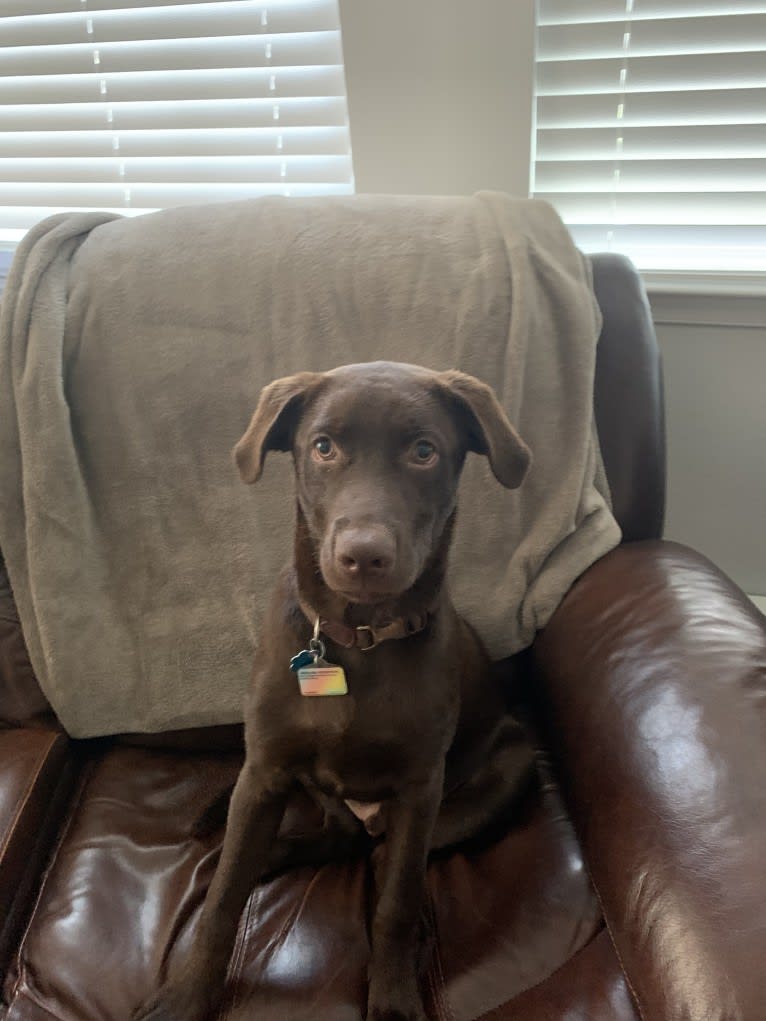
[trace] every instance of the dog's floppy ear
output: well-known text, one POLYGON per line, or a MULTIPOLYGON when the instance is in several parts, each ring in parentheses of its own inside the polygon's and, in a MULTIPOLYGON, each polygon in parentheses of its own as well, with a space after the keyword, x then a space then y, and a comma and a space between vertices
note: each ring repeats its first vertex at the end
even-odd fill
POLYGON ((462 415, 468 438, 468 450, 487 456, 494 475, 501 484, 508 488, 516 488, 521 484, 531 463, 532 457, 531 452, 508 419, 490 386, 472 376, 456 370, 450 370, 437 374, 441 384, 448 389, 449 393, 462 415))
POLYGON ((234 448, 234 457, 242 479, 248 483, 255 483, 261 475, 266 454, 270 450, 289 450, 292 445, 293 430, 307 392, 314 388, 324 374, 313 372, 302 372, 295 375, 279 379, 266 386, 262 391, 255 412, 245 433, 234 448))

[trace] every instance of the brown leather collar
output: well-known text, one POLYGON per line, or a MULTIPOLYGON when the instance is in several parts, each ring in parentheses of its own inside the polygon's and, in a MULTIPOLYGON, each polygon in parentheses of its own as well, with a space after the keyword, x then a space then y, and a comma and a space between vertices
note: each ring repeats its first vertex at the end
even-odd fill
MULTIPOLYGON (((398 617, 385 624, 373 627, 366 625, 351 627, 339 621, 333 621, 320 618, 319 627, 321 632, 344 649, 356 648, 362 651, 369 651, 385 641, 409 637, 424 630, 428 623, 430 614, 423 612, 403 617, 398 617)), ((301 610, 312 625, 316 621, 318 614, 302 600, 299 600, 301 610)))

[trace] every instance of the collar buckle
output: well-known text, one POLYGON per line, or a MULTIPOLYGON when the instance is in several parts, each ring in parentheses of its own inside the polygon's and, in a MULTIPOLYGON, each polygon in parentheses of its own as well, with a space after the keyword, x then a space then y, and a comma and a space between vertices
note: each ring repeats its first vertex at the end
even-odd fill
POLYGON ((369 643, 363 644, 359 644, 358 647, 362 652, 370 651, 379 645, 381 641, 376 635, 375 631, 372 626, 366 625, 361 625, 354 628, 357 638, 361 639, 364 632, 369 638, 369 643))

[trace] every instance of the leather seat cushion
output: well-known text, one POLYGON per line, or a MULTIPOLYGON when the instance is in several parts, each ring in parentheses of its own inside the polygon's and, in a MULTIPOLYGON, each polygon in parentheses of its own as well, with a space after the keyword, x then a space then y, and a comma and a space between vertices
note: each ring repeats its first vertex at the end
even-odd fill
MULTIPOLYGON (((110 745, 87 762, 65 833, 57 848, 18 955, 6 979, 7 1021, 123 1021, 156 984, 162 968, 186 947, 215 866, 222 832, 198 840, 191 835, 192 825, 212 798, 234 781, 241 759, 237 753, 198 754, 110 745)), ((547 782, 505 836, 489 847, 454 853, 429 865, 430 912, 435 936, 426 975, 426 997, 432 1017, 469 1021, 541 984, 595 938, 603 923, 574 835, 555 786, 547 782)), ((242 917, 228 978, 229 1019, 359 1021, 365 1000, 371 884, 369 863, 362 861, 294 870, 255 888, 242 917)))
POLYGON ((505 1004, 483 1015, 479 1021, 640 1021, 640 1017, 623 971, 607 930, 603 930, 564 965, 541 983, 505 1004))

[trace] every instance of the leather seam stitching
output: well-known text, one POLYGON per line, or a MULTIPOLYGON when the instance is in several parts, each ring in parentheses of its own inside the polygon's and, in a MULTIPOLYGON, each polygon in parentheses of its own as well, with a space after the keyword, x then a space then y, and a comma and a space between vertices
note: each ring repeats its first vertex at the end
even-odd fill
POLYGON ((646 1018, 639 998, 626 968, 623 957, 615 939, 613 928, 598 885, 589 866, 586 861, 585 866, 592 886, 600 906, 606 930, 613 948, 629 991, 633 999, 641 1021, 646 1018))
POLYGON ((249 896, 238 927, 235 945, 232 952, 226 974, 226 981, 234 986, 229 1003, 225 1003, 217 1015, 219 1021, 226 1021, 237 1007, 238 999, 236 992, 236 981, 242 973, 245 946, 252 917, 255 913, 256 902, 260 895, 259 888, 257 884, 249 896))
MULTIPOLYGON (((37 1011, 39 1011, 52 1021, 67 1021, 60 1015, 52 1013, 47 1007, 42 1004, 34 997, 30 995, 29 999, 34 1005, 37 1011)), ((8 1008, 9 1012, 12 1008, 13 1004, 10 1004, 8 1008)), ((6 1016, 12 1020, 10 1013, 6 1016)))
POLYGON ((15 814, 8 827, 5 837, 0 845, 0 858, 3 857, 15 833, 20 819, 42 772, 49 760, 50 753, 59 736, 55 732, 51 737, 40 758, 37 768, 27 784, 22 794, 15 814))
POLYGON ((508 1000, 504 1000, 475 1018, 474 1021, 494 1021, 494 1015, 508 1007, 513 1007, 515 1001, 522 996, 541 988, 552 979, 563 971, 577 956, 585 950, 605 931, 609 934, 605 924, 593 936, 590 940, 586 943, 573 955, 553 969, 550 973, 531 985, 521 989, 508 1000))
POLYGON ((426 907, 434 936, 433 943, 433 952, 431 956, 431 963, 428 969, 429 984, 433 995, 434 1004, 441 1021, 455 1021, 455 1017, 446 994, 446 987, 439 945, 438 930, 433 902, 427 891, 426 896, 426 907))
POLYGON ((67 816, 43 874, 38 893, 16 953, 16 958, 18 962, 18 973, 12 987, 9 1000, 8 1009, 12 1008, 13 1002, 18 996, 20 987, 26 975, 26 966, 24 958, 24 950, 32 925, 36 918, 38 910, 52 871, 57 861, 63 843, 70 829, 76 813, 81 803, 86 785, 95 769, 92 761, 83 772, 77 793, 73 800, 67 816))

